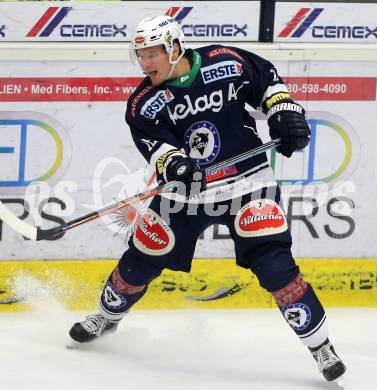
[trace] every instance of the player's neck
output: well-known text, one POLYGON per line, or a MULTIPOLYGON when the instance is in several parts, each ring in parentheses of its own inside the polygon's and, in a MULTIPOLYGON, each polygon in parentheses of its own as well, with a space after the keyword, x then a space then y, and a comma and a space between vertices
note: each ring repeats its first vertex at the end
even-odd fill
POLYGON ((191 65, 189 59, 186 57, 182 57, 182 59, 177 63, 171 77, 170 76, 170 80, 173 80, 191 71, 191 65))

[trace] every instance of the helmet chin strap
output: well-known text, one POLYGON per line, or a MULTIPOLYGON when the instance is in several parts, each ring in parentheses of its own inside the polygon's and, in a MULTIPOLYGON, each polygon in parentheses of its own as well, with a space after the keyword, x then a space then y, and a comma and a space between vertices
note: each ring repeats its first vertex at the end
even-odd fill
POLYGON ((175 68, 176 64, 176 62, 172 64, 171 63, 171 68, 164 81, 170 80, 169 79, 171 76, 175 68))
POLYGON ((174 61, 172 60, 173 50, 170 51, 169 56, 169 63, 171 64, 171 68, 168 74, 165 78, 165 81, 167 81, 171 76, 174 71, 175 67, 183 56, 185 52, 184 48, 181 53, 177 59, 178 60, 174 61))

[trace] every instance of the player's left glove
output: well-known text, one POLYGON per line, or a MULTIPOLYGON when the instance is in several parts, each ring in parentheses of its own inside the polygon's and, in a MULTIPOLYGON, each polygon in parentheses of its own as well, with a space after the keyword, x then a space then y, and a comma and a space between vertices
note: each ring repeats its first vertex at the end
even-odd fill
POLYGON ((302 149, 306 147, 310 140, 310 130, 305 118, 305 110, 301 106, 290 99, 285 99, 276 103, 268 110, 267 115, 270 134, 272 139, 281 138, 282 143, 276 150, 287 157, 291 157, 294 151, 302 149))
POLYGON ((177 149, 173 149, 163 155, 157 160, 156 165, 157 180, 161 184, 171 181, 177 181, 182 182, 184 186, 178 187, 178 192, 188 196, 189 195, 195 195, 206 189, 206 180, 205 171, 198 166, 195 161, 184 153, 177 149))

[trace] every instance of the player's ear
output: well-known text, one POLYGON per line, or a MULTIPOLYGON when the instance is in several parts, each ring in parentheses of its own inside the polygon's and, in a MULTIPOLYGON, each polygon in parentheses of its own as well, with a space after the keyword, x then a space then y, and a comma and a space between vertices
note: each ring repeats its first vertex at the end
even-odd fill
POLYGON ((172 57, 173 61, 177 60, 179 56, 181 51, 180 46, 178 42, 174 42, 173 49, 173 53, 172 57))

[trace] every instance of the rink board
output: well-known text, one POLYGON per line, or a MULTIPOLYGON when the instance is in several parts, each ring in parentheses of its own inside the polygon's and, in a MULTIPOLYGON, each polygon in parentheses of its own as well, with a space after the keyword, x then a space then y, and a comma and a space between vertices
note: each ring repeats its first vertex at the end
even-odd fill
MULTIPOLYGON (((46 229, 55 227, 112 203, 144 191, 154 168, 146 166, 144 158, 136 149, 124 116, 127 101, 142 79, 140 69, 128 60, 128 46, 74 42, 50 47, 51 41, 16 49, 13 44, 0 45, 0 58, 8 59, 0 63, 0 199, 15 215, 23 217, 25 222, 46 229)), ((375 151, 375 119, 377 115, 377 44, 361 49, 340 47, 286 46, 282 44, 255 45, 249 43, 240 46, 274 62, 292 97, 304 107, 311 131, 311 145, 288 159, 271 151, 268 155, 275 178, 281 185, 283 205, 293 239, 292 252, 295 258, 377 258, 377 242, 374 229, 377 213, 375 205, 375 169, 377 158, 375 151)), ((125 249, 125 237, 118 214, 111 214, 64 235, 38 242, 24 239, 5 224, 0 224, 0 260, 76 260, 117 258, 125 249)), ((230 258, 234 256, 234 244, 225 226, 210 226, 197 242, 195 258, 230 258)), ((264 143, 270 140, 265 115, 256 109, 249 112, 255 118, 259 135, 264 143)))
MULTIPOLYGON (((114 260, 94 260, 72 261, 0 261, 0 311, 20 311, 29 310, 43 301, 54 302, 70 310, 95 310, 101 289, 109 274, 118 262, 114 260)), ((165 270, 159 278, 152 282, 146 295, 134 308, 143 309, 226 308, 267 308, 276 306, 270 295, 260 287, 256 277, 246 270, 236 266, 233 259, 199 259, 194 261, 191 273, 175 272, 165 270)), ((354 306, 377 307, 377 259, 302 259, 297 261, 306 280, 312 284, 324 305, 349 307, 354 306)))

